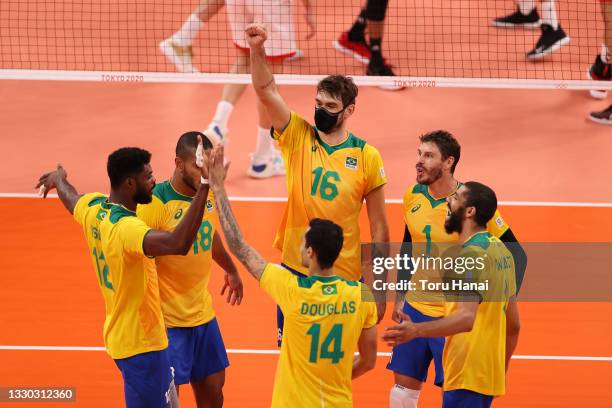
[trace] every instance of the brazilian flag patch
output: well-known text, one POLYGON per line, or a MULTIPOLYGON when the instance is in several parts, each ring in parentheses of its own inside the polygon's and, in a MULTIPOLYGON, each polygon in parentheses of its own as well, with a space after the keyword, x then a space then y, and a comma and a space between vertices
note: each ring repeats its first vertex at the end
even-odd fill
POLYGON ((100 209, 96 215, 96 218, 101 221, 106 217, 107 213, 107 211, 100 209))
POLYGON ((327 285, 323 285, 322 288, 322 293, 325 295, 330 295, 337 294, 337 288, 336 284, 329 284, 327 285))
POLYGON ((345 167, 351 169, 356 169, 357 167, 357 158, 348 156, 346 156, 345 163, 345 167))

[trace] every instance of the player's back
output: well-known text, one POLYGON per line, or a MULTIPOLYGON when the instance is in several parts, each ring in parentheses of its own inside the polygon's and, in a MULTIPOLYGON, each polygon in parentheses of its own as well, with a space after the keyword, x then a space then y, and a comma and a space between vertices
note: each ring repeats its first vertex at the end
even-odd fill
POLYGON ((109 269, 104 252, 103 253, 100 231, 100 225, 110 210, 110 206, 107 202, 107 196, 101 193, 95 192, 82 195, 77 202, 73 211, 73 217, 82 227, 86 240, 89 252, 90 259, 92 260, 93 268, 98 277, 97 281, 103 297, 105 305, 105 316, 108 316, 110 312, 113 292, 114 288, 109 275, 109 269))
POLYGON ((272 403, 272 407, 306 407, 319 406, 348 407, 352 406, 352 365, 359 338, 363 329, 376 325, 376 306, 367 287, 357 281, 348 281, 336 276, 323 277, 319 276, 299 277, 279 266, 268 264, 261 280, 261 287, 273 297, 280 306, 285 316, 283 339, 276 377, 272 403))

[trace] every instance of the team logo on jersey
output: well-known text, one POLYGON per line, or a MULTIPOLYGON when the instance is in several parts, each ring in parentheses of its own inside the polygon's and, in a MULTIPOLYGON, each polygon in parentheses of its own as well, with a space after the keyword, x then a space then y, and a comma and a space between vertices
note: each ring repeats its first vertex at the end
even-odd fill
POLYGON ((421 208, 421 204, 420 203, 416 205, 411 209, 411 213, 415 213, 417 211, 421 208))
POLYGON ((348 156, 347 155, 345 163, 345 167, 351 169, 356 169, 357 167, 357 158, 356 158, 348 156))
POLYGON ((211 200, 207 200, 206 204, 206 208, 208 212, 212 212, 213 210, 213 204, 211 200))
POLYGON ((497 216, 495 220, 496 223, 499 228, 502 228, 504 225, 504 220, 500 217, 502 216, 497 216))
POLYGON ((322 288, 322 293, 325 295, 330 295, 337 294, 337 288, 336 284, 330 284, 328 285, 323 285, 322 288))
POLYGON ((181 217, 183 213, 183 209, 179 209, 176 213, 174 217, 175 219, 179 219, 181 217))
POLYGON ((107 211, 100 209, 96 215, 96 218, 100 220, 101 221, 103 221, 107 213, 107 211))

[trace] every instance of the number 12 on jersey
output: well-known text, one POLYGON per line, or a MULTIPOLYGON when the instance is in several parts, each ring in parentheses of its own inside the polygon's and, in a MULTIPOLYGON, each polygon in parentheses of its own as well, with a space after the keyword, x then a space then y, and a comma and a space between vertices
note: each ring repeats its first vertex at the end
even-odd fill
POLYGON ((336 364, 344 357, 344 353, 341 349, 342 343, 342 336, 343 324, 334 324, 322 343, 320 345, 321 329, 321 325, 315 322, 309 329, 306 334, 312 337, 311 340, 310 354, 309 361, 312 363, 316 363, 320 357, 320 359, 332 359, 332 364, 336 364), (333 347, 331 351, 329 350, 333 342, 333 347))

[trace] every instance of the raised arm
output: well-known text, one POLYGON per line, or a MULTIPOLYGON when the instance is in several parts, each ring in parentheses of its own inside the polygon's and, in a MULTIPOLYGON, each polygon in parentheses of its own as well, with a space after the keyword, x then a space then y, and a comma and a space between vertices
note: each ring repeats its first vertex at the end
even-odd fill
POLYGON ((56 170, 45 174, 40 177, 37 186, 36 184, 36 189, 40 189, 40 192, 45 199, 50 190, 56 189, 60 199, 65 208, 72 214, 73 214, 75 206, 80 196, 76 189, 67 181, 67 174, 61 165, 59 163, 56 170))
POLYGON ((273 74, 266 59, 264 44, 267 38, 267 32, 265 26, 259 23, 255 23, 248 26, 245 30, 245 34, 250 47, 250 58, 252 82, 255 91, 261 103, 265 106, 271 121, 272 125, 276 130, 281 131, 285 129, 289 123, 290 119, 290 111, 280 94, 275 82, 273 74))
POLYGON ((186 255, 190 250, 198 230, 201 224, 209 188, 208 184, 200 184, 199 188, 182 220, 172 232, 157 230, 151 230, 145 237, 143 244, 144 253, 150 257, 169 255, 186 255))
POLYGON ((213 149, 210 162, 209 170, 211 186, 216 202, 219 213, 219 220, 230 250, 254 277, 259 281, 267 263, 261 255, 245 241, 232 211, 224 186, 224 182, 227 168, 223 163, 223 147, 220 144, 213 149))

